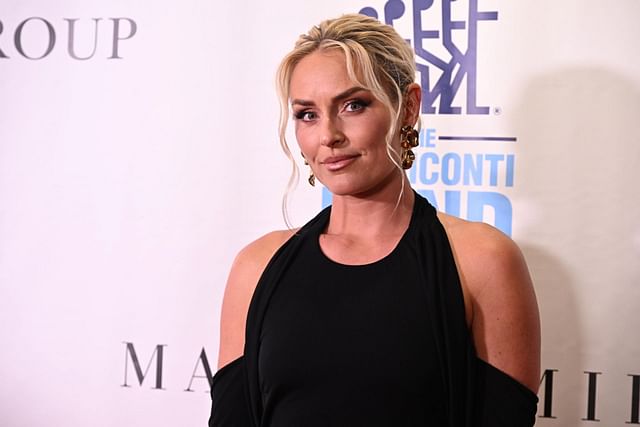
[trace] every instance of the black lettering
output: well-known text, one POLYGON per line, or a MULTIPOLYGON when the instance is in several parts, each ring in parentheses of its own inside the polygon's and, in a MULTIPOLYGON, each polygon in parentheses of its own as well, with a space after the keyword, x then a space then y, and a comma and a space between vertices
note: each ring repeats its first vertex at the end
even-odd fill
POLYGON ((632 390, 631 413, 631 418, 629 422, 626 422, 626 424, 640 424, 640 375, 627 375, 632 377, 632 390))
POLYGON ((543 414, 538 416, 541 418, 557 418, 552 415, 553 391, 553 385, 554 373, 559 371, 556 369, 546 369, 541 379, 540 384, 544 383, 544 397, 543 414))
POLYGON ((42 59, 51 53, 55 45, 56 40, 56 36, 55 31, 52 25, 46 20, 42 18, 38 17, 30 17, 19 24, 15 31, 14 38, 14 42, 17 50, 24 58, 35 60, 42 59), (46 50, 41 56, 37 57, 32 57, 27 55, 24 51, 22 44, 22 35, 23 29, 26 23, 33 20, 38 20, 42 22, 46 25, 48 32, 48 45, 46 50))
POLYGON ((75 19, 65 19, 68 23, 69 30, 68 33, 68 52, 71 57, 77 60, 87 60, 91 58, 95 55, 97 47, 98 37, 98 30, 99 22, 102 18, 92 18, 95 23, 94 40, 93 50, 89 56, 81 57, 76 54, 75 49, 75 24, 78 19, 75 19))
POLYGON ((113 22, 113 33, 112 56, 107 59, 123 59, 119 54, 119 41, 126 40, 132 38, 137 32, 137 26, 136 22, 131 19, 127 18, 110 18, 113 22), (120 21, 125 20, 129 22, 130 30, 128 35, 123 37, 120 36, 120 21))
POLYGON ((194 368, 194 370, 188 386, 184 391, 188 391, 190 392, 195 391, 191 388, 194 378, 208 379, 209 388, 212 386, 213 376, 204 347, 202 350, 194 368), (205 375, 196 375, 196 372, 200 363, 202 363, 204 369, 205 375))
MULTIPOLYGON (((8 56, 4 54, 4 53, 0 48, 0 58, 9 58, 8 56)), ((1 20, 0 22, 0 34, 2 34, 3 30, 3 25, 1 20)))
POLYGON ((588 375, 588 390, 587 413, 587 417, 582 419, 584 421, 594 421, 599 422, 600 420, 596 419, 596 408, 597 386, 597 376, 603 374, 599 372, 589 372, 585 371, 584 373, 588 375))
POLYGON ((153 361, 154 357, 156 358, 156 380, 155 389, 163 389, 162 386, 163 350, 166 345, 157 345, 144 372, 142 371, 137 354, 134 347, 134 344, 130 342, 123 342, 125 345, 125 367, 123 387, 131 387, 127 384, 128 372, 128 356, 130 356, 139 383, 141 386, 145 378, 153 361))

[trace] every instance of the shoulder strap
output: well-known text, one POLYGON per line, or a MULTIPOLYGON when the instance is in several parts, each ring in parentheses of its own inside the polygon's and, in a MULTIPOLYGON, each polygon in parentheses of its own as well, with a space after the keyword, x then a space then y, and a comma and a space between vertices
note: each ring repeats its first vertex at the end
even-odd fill
POLYGON ((417 259, 421 264, 420 272, 430 317, 439 360, 442 370, 443 383, 447 394, 448 427, 474 426, 472 416, 473 386, 472 382, 475 351, 466 323, 464 300, 458 272, 448 238, 443 226, 437 217, 435 208, 424 198, 416 193, 415 201, 420 219, 412 243, 417 253, 417 259))
POLYGON ((422 196, 416 195, 421 220, 414 242, 421 264, 420 268, 439 359, 446 392, 448 419, 448 427, 511 427, 532 426, 535 422, 536 405, 538 400, 535 394, 512 378, 477 357, 471 333, 467 328, 462 288, 456 264, 445 229, 437 217, 435 209, 422 196))
POLYGON ((281 277, 287 270, 298 254, 298 250, 304 240, 309 237, 318 235, 326 224, 330 214, 330 207, 327 207, 305 225, 278 250, 269 262, 258 282, 251 301, 247 317, 244 354, 246 365, 246 382, 254 426, 260 426, 263 412, 258 371, 258 357, 260 333, 267 308, 271 297, 276 289, 281 277))

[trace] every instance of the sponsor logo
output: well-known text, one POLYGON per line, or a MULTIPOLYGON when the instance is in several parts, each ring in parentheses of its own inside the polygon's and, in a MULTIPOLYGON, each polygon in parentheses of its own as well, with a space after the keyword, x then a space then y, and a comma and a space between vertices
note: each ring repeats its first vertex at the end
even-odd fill
MULTIPOLYGON (((151 384, 151 389, 156 390, 167 390, 163 381, 165 370, 165 364, 167 349, 167 344, 158 344, 149 352, 144 352, 148 359, 146 365, 140 362, 140 358, 133 342, 123 341, 125 354, 124 367, 124 376, 121 387, 131 388, 137 386, 142 387, 146 379, 148 384, 151 384)), ((195 362, 193 369, 185 369, 184 374, 186 388, 182 388, 182 391, 189 392, 193 392, 197 389, 209 393, 213 379, 213 375, 204 346, 198 355, 194 358, 195 362), (190 376, 187 374, 191 372, 190 376)))
MULTIPOLYGON (((416 65, 419 73, 423 93, 422 110, 423 114, 461 114, 463 108, 455 103, 457 99, 464 97, 466 105, 463 110, 468 114, 489 114, 489 106, 477 106, 478 56, 478 26, 485 21, 498 21, 498 11, 479 11, 478 0, 459 1, 443 0, 414 0, 409 15, 413 29, 409 41, 413 46, 417 59, 416 65), (431 15, 437 14, 438 27, 428 27, 423 18, 424 14, 431 15), (466 93, 462 93, 462 87, 466 80, 466 93), (458 14, 463 19, 455 18, 458 14)), ((404 1, 390 0, 384 5, 384 22, 390 26, 407 14, 407 7, 404 1)), ((371 7, 365 7, 359 12, 383 21, 377 10, 371 7)))
MULTIPOLYGON (((394 26, 413 48, 416 55, 416 65, 422 90, 422 122, 430 125, 420 131, 420 146, 414 150, 416 159, 408 174, 412 187, 438 209, 462 218, 490 223, 508 235, 512 235, 513 210, 509 195, 515 184, 517 165, 515 148, 518 138, 511 135, 488 135, 469 129, 470 118, 481 119, 498 119, 502 109, 479 104, 478 89, 483 80, 477 61, 479 51, 487 52, 490 47, 480 41, 479 30, 481 26, 496 23, 499 17, 498 11, 480 11, 479 0, 430 0, 416 0, 409 2, 390 0, 385 2, 381 13, 373 7, 363 7, 360 12, 394 26), (443 128, 433 127, 437 116, 442 117, 443 128)), ((331 193, 325 187, 322 199, 323 207, 331 203, 331 193)))
POLYGON ((25 19, 12 25, 7 25, 0 19, 0 61, 15 58, 33 60, 43 60, 58 50, 66 50, 66 54, 73 60, 87 60, 95 58, 101 48, 104 59, 123 59, 122 43, 133 38, 137 32, 137 24, 135 20, 126 17, 81 19, 75 18, 63 18, 62 22, 34 16, 25 19))

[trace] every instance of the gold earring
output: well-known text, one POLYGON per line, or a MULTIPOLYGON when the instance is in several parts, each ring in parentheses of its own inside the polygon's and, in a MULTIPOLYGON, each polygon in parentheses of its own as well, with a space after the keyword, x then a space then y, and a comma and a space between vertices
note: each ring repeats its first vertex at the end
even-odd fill
MULTIPOLYGON (((315 186, 315 177, 310 167, 310 171, 308 179, 308 183, 313 187, 315 186)), ((309 164, 305 157, 304 159, 304 154, 303 156, 305 165, 309 166, 309 164)))
POLYGON ((415 155, 411 149, 417 147, 419 144, 419 135, 417 131, 410 125, 406 125, 401 128, 400 136, 401 148, 402 148, 400 157, 402 169, 410 169, 415 159, 415 155))

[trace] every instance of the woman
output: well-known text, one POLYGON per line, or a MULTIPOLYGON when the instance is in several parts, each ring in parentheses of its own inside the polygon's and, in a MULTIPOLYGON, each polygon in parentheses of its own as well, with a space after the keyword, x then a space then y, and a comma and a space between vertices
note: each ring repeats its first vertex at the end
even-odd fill
POLYGON ((209 425, 268 426, 522 426, 534 424, 540 368, 539 320, 534 292, 524 259, 514 242, 492 227, 435 212, 428 202, 411 190, 404 170, 412 166, 421 102, 421 89, 415 82, 414 52, 392 28, 365 16, 349 15, 323 22, 299 38, 293 51, 284 58, 277 74, 282 110, 280 136, 285 152, 292 157, 284 137, 290 108, 298 143, 310 172, 310 184, 319 179, 333 194, 333 205, 300 229, 271 232, 246 247, 236 257, 229 276, 222 311, 219 368, 212 387, 213 408, 209 425))

